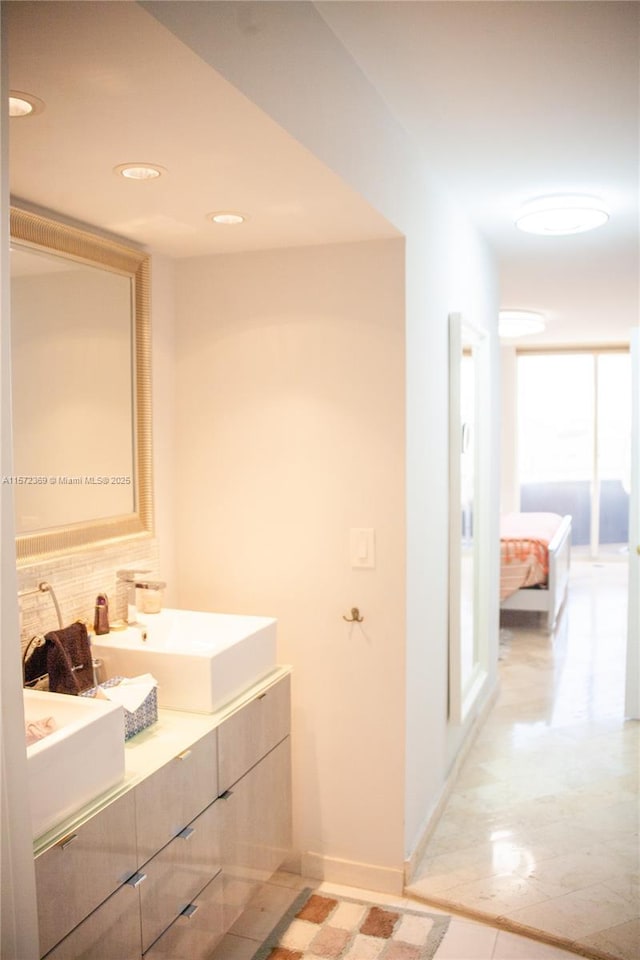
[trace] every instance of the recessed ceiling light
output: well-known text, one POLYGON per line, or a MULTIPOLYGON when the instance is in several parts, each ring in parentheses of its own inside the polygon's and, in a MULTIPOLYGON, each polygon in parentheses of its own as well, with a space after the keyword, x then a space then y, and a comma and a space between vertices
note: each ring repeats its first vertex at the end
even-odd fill
POLYGON ((10 117, 24 117, 34 115, 41 112, 44 108, 44 102, 31 94, 11 89, 9 97, 9 113, 10 117))
POLYGON ((516 221, 516 226, 522 231, 539 235, 554 236, 568 235, 588 231, 606 223, 610 216, 602 201, 594 197, 575 195, 559 195, 538 198, 526 204, 522 209, 516 221))
POLYGON ((541 332, 546 328, 546 319, 544 315, 538 312, 523 310, 503 310, 499 312, 499 336, 506 339, 530 335, 541 332))
POLYGON ((238 213, 222 211, 214 213, 208 215, 213 222, 223 225, 237 225, 242 223, 246 220, 245 216, 238 213))
POLYGON ((118 165, 114 168, 114 172, 128 179, 139 181, 147 181, 159 178, 166 170, 159 165, 146 163, 127 163, 118 165))

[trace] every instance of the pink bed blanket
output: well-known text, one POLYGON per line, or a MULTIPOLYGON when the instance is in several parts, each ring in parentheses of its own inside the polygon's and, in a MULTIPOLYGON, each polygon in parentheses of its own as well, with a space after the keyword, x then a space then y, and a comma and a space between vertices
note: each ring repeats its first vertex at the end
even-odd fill
POLYGON ((502 515, 500 523, 501 553, 501 566, 500 599, 503 600, 521 588, 546 584, 549 569, 548 546, 562 521, 562 517, 554 513, 535 513, 511 513, 502 515))

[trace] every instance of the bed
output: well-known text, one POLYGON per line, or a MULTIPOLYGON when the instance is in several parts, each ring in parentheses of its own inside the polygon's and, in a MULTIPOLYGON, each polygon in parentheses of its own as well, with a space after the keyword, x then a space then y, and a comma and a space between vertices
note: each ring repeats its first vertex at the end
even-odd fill
POLYGON ((500 523, 501 557, 500 601, 501 610, 538 611, 546 614, 546 629, 550 634, 553 630, 567 593, 569 576, 571 545, 571 516, 551 513, 511 513, 502 515, 500 523))

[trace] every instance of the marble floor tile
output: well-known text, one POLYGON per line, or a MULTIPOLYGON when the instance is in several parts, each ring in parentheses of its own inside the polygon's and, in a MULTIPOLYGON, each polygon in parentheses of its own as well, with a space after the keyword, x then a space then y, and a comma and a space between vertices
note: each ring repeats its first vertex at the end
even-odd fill
POLYGON ((553 883, 569 892, 587 887, 599 882, 604 882, 616 893, 622 886, 621 882, 622 876, 630 884, 632 874, 625 872, 621 867, 619 858, 611 852, 607 853, 604 847, 597 845, 579 852, 573 852, 533 862, 527 875, 543 883, 553 883))
POLYGON ((585 945, 617 955, 633 958, 640 955, 640 920, 636 919, 599 931, 584 938, 585 945))
POLYGON ((510 912, 529 906, 547 902, 562 895, 564 892, 560 884, 544 883, 509 872, 495 874, 451 888, 447 892, 447 900, 461 907, 479 911, 484 915, 501 916, 505 904, 509 904, 510 912))
POLYGON ((508 614, 501 627, 500 696, 467 756, 443 814, 408 889, 417 895, 481 912, 483 916, 503 916, 565 939, 605 950, 622 960, 639 960, 640 945, 628 946, 640 919, 638 892, 640 723, 624 719, 624 668, 626 641, 626 563, 573 562, 568 600, 555 633, 548 637, 535 614, 508 614))
MULTIPOLYGON (((558 936, 566 937, 572 941, 582 941, 587 937, 596 933, 637 919, 638 905, 619 897, 602 884, 596 884, 590 887, 582 889, 545 901, 515 909, 510 906, 502 915, 513 921, 535 929, 541 929, 558 936)), ((628 960, 636 960, 633 956, 628 960)))
MULTIPOLYGON (((638 854, 636 851, 633 855, 634 861, 628 867, 622 866, 615 876, 610 877, 604 881, 604 885, 618 896, 631 902, 636 904, 640 904, 640 871, 638 867, 638 854)), ((639 954, 640 952, 640 938, 639 940, 639 954)))

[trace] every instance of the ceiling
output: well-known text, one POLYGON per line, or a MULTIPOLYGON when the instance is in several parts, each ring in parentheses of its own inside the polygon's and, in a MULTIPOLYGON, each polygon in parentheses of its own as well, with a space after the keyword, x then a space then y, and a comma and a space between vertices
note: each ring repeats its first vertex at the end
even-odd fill
POLYGON ((14 2, 7 3, 10 88, 34 94, 46 103, 41 114, 10 120, 10 188, 13 196, 134 241, 159 254, 177 258, 240 250, 352 241, 364 238, 398 236, 397 231, 339 178, 134 2, 14 2), (168 172, 154 182, 132 182, 114 173, 114 167, 130 161, 158 163, 168 172), (237 210, 248 218, 239 228, 212 225, 206 215, 217 210, 237 210))
POLYGON ((320 3, 318 9, 406 128, 492 245, 500 263, 502 307, 543 310, 550 320, 547 341, 627 340, 629 327, 638 323, 638 240, 640 5, 634 2, 426 2, 320 3), (591 233, 557 238, 529 236, 514 228, 514 215, 528 199, 561 192, 586 193, 603 199, 612 213, 607 225, 591 233))
MULTIPOLYGON (((315 4, 324 19, 425 155, 425 162, 466 209, 495 252, 500 270, 502 306, 545 311, 550 321, 546 333, 527 342, 623 342, 638 319, 638 42, 640 5, 634 2, 552 2, 519 0, 491 2, 336 2, 315 4), (526 199, 562 191, 594 194, 609 204, 610 222, 591 233, 561 238, 538 238, 519 232, 512 218, 526 199)), ((397 236, 395 229, 336 176, 136 3, 32 2, 7 3, 10 87, 32 93, 46 102, 42 114, 10 122, 10 182, 13 196, 94 225, 171 257, 397 236), (156 162, 168 173, 149 184, 124 181, 112 169, 126 161, 156 162), (220 208, 238 210, 249 218, 241 227, 214 227, 205 215, 220 208)))

